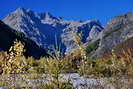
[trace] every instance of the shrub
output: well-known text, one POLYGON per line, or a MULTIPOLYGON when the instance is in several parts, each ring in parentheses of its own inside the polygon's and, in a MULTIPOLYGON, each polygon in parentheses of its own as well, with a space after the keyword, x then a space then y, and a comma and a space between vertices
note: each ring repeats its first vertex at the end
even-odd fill
POLYGON ((17 73, 23 73, 25 70, 25 65, 26 65, 25 61, 25 57, 23 55, 24 49, 24 45, 20 42, 14 42, 14 46, 11 47, 8 54, 6 52, 2 54, 4 55, 1 60, 1 62, 0 60, 1 64, 0 67, 1 65, 2 74, 6 74, 17 73))
POLYGON ((133 62, 132 58, 133 59, 130 55, 126 54, 124 55, 127 57, 122 56, 118 58, 114 53, 111 54, 113 55, 108 58, 102 58, 94 60, 90 60, 90 59, 86 60, 85 59, 81 65, 80 67, 79 65, 79 73, 83 75, 83 74, 88 77, 109 77, 120 76, 118 77, 122 76, 131 77, 133 74, 133 72, 130 70, 133 70, 133 62))
POLYGON ((95 51, 99 46, 99 44, 100 40, 95 40, 97 41, 91 42, 89 43, 86 49, 86 53, 89 54, 93 51, 95 51))

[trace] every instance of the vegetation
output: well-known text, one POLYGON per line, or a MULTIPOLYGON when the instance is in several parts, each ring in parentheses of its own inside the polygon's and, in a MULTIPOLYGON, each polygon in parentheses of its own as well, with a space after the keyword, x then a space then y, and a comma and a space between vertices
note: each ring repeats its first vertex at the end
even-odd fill
MULTIPOLYGON (((68 73, 75 72, 79 73, 80 75, 85 77, 100 78, 107 78, 116 77, 116 78, 120 77, 133 78, 133 55, 130 54, 125 52, 124 55, 125 56, 116 56, 113 50, 112 53, 108 58, 101 58, 94 60, 91 59, 86 56, 87 52, 89 52, 96 49, 99 42, 99 41, 93 42, 95 43, 90 43, 87 50, 85 50, 81 43, 79 41, 80 41, 80 37, 78 35, 76 38, 78 41, 76 41, 78 45, 78 51, 74 51, 76 52, 71 55, 66 57, 63 57, 57 54, 56 56, 52 57, 45 58, 41 58, 38 60, 35 59, 31 57, 27 58, 26 59, 23 55, 24 51, 25 53, 24 46, 21 42, 15 41, 13 46, 10 48, 9 52, 1 52, 0 55, 0 72, 2 75, 9 74, 20 74, 23 79, 27 79, 34 80, 42 79, 44 75, 50 79, 48 83, 40 83, 42 84, 35 86, 39 89, 74 89, 70 81, 62 81, 59 79, 63 78, 59 75, 68 73)), ((0 79, 0 86, 9 86, 11 83, 7 81, 9 79, 4 78, 4 80, 3 81, 1 77, 0 79)), ((21 84, 25 84, 26 83, 21 81, 21 84)), ((113 83, 117 81, 118 84, 118 82, 116 79, 113 83)), ((27 89, 31 89, 29 88, 24 88, 27 89)))
POLYGON ((123 52, 124 53, 129 54, 129 55, 133 55, 133 37, 130 38, 121 43, 115 47, 114 46, 114 51, 116 55, 121 55, 119 56, 123 55, 124 56, 123 52))
POLYGON ((24 45, 20 42, 14 42, 14 46, 10 48, 9 53, 8 51, 8 55, 7 53, 3 53, 4 56, 1 55, 0 65, 1 69, 1 73, 4 74, 19 73, 21 73, 25 71, 25 69, 24 69, 26 65, 24 61, 25 61, 25 59, 23 55, 24 49, 24 45))
POLYGON ((97 40, 93 42, 91 42, 89 43, 87 48, 86 49, 87 54, 90 54, 91 52, 96 50, 99 46, 99 41, 101 40, 97 40))
POLYGON ((112 57, 111 55, 107 60, 107 58, 103 58, 95 60, 87 59, 89 60, 83 61, 83 64, 85 65, 81 65, 79 69, 79 71, 82 75, 83 74, 88 77, 98 77, 96 78, 103 77, 112 77, 116 76, 114 77, 119 76, 119 77, 122 76, 127 76, 125 77, 129 76, 128 77, 133 75, 133 72, 130 70, 133 70, 133 59, 131 55, 125 54, 125 57, 119 57, 119 58, 115 55, 112 53, 112 57), (84 72, 83 70, 84 68, 84 72))

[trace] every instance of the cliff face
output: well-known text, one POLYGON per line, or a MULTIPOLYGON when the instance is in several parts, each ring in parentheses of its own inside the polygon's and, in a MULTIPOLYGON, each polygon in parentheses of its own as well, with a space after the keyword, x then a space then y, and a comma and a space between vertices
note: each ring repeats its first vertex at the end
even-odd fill
POLYGON ((120 44, 126 40, 132 37, 133 37, 133 12, 131 12, 120 16, 118 16, 114 18, 109 22, 105 28, 105 29, 102 34, 102 38, 101 36, 99 46, 95 52, 94 51, 93 57, 100 57, 111 51, 114 47, 120 44))
POLYGON ((77 21, 70 20, 66 20, 59 17, 56 17, 52 15, 49 13, 37 13, 33 11, 21 8, 18 8, 17 10, 11 13, 6 17, 2 20, 11 27, 18 31, 22 32, 23 33, 30 39, 31 39, 36 42, 36 43, 44 48, 49 49, 51 49, 56 46, 60 47, 60 48, 63 52, 64 53, 68 53, 68 55, 70 51, 75 48, 74 38, 74 34, 81 33, 82 33, 82 42, 86 43, 89 40, 93 40, 97 37, 99 33, 103 28, 98 20, 77 21))

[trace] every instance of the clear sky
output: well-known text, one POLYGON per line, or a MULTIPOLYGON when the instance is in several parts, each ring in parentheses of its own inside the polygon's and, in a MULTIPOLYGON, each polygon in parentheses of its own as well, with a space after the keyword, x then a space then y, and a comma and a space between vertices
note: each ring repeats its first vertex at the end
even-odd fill
POLYGON ((6 15, 12 11, 13 11, 17 8, 21 7, 25 8, 30 9, 37 12, 49 12, 53 14, 55 16, 60 16, 64 18, 64 19, 73 20, 83 20, 94 19, 98 19, 100 20, 102 24, 106 24, 108 20, 109 20, 113 17, 118 15, 132 11, 133 11, 133 0, 1 0, 0 3, 0 19, 4 18, 6 15))

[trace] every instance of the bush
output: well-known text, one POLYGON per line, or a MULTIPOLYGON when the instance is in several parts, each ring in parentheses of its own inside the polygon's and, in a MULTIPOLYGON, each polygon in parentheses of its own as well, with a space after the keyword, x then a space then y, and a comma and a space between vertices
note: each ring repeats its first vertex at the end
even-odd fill
POLYGON ((84 60, 79 68, 79 73, 82 75, 84 75, 88 77, 115 77, 113 76, 117 77, 115 76, 119 77, 122 76, 120 77, 124 76, 129 77, 133 77, 132 74, 133 76, 133 71, 132 73, 133 67, 133 57, 129 56, 131 55, 125 54, 125 56, 122 56, 118 58, 114 53, 111 54, 113 55, 108 58, 102 58, 94 60, 88 59, 89 60, 84 60))
POLYGON ((99 44, 100 40, 96 40, 98 41, 91 42, 89 43, 86 49, 86 53, 89 54, 93 51, 95 51, 99 46, 99 44))
POLYGON ((6 52, 2 54, 5 55, 0 57, 2 57, 0 61, 1 62, 0 67, 1 65, 1 70, 2 72, 0 73, 5 74, 20 73, 26 72, 25 71, 25 67, 26 65, 25 60, 26 60, 24 56, 23 55, 24 49, 24 45, 20 42, 14 42, 14 46, 11 47, 8 53, 6 52))

